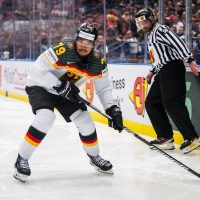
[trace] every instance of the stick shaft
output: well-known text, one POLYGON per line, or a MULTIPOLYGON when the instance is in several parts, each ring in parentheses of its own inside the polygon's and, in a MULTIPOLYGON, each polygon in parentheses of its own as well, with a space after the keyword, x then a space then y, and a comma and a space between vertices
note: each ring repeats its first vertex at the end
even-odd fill
MULTIPOLYGON (((200 178, 200 174, 195 171, 189 167, 173 157, 155 145, 148 143, 150 142, 146 140, 146 139, 135 133, 131 130, 129 129, 125 126, 124 125, 124 130, 132 135, 133 135, 138 139, 149 146, 153 146, 155 150, 156 150, 166 157, 173 161, 174 162, 188 171, 199 178, 200 178)), ((104 113, 99 109, 90 103, 86 100, 79 96, 80 97, 78 97, 80 101, 81 101, 94 110, 103 116, 108 119, 111 119, 110 116, 109 116, 104 113)))

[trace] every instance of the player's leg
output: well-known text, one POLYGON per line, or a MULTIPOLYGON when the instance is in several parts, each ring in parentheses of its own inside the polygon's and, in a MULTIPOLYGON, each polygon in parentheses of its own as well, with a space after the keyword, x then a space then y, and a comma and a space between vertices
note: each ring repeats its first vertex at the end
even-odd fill
POLYGON ((99 148, 97 135, 94 123, 90 115, 87 111, 77 110, 76 112, 71 115, 70 119, 74 122, 76 126, 79 131, 79 135, 82 143, 83 144, 83 148, 87 154, 89 156, 91 165, 98 171, 111 174, 113 173, 112 170, 112 164, 108 161, 100 157, 99 152, 100 154, 99 148))
POLYGON ((88 112, 80 109, 80 105, 71 101, 68 101, 63 99, 58 101, 58 105, 55 105, 59 112, 60 112, 67 122, 72 121, 76 126, 79 132, 79 134, 81 141, 83 145, 83 148, 89 157, 90 159, 90 163, 99 171, 106 173, 112 173, 112 165, 109 161, 105 160, 99 156, 99 150, 98 139, 94 123, 90 116, 88 112))
POLYGON ((31 172, 28 161, 31 157, 32 153, 35 151, 42 141, 48 132, 51 126, 52 126, 55 119, 55 115, 53 111, 53 103, 51 100, 51 94, 48 93, 42 89, 38 87, 39 88, 29 88, 29 98, 33 111, 35 115, 34 119, 27 132, 20 147, 18 156, 15 165, 15 169, 14 177, 19 180, 23 182, 26 182, 27 178, 31 175, 31 172))

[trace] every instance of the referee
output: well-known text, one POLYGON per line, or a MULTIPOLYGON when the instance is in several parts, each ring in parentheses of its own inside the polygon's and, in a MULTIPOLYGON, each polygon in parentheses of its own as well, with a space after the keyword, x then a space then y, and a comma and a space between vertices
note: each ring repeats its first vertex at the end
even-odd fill
POLYGON ((157 135, 157 138, 150 143, 156 145, 163 149, 171 150, 175 149, 173 142, 174 142, 173 135, 173 130, 168 118, 167 112, 181 133, 184 139, 184 141, 180 148, 185 155, 200 146, 199 137, 189 117, 188 111, 185 105, 186 94, 185 73, 185 69, 184 62, 188 63, 194 75, 198 77, 199 69, 191 53, 184 42, 172 31, 167 26, 156 23, 155 14, 149 9, 141 9, 136 15, 136 23, 139 29, 141 29, 148 37, 148 45, 150 56, 153 66, 148 74, 146 78, 148 83, 150 84, 153 77, 155 75, 154 79, 145 103, 146 109, 153 127, 157 135))

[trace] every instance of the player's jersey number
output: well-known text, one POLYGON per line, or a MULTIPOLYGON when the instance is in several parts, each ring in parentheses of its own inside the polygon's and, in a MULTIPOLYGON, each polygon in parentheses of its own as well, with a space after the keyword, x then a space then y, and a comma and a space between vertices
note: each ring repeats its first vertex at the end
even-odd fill
POLYGON ((59 44, 53 47, 53 48, 57 56, 58 56, 66 52, 66 48, 64 47, 64 43, 63 42, 59 42, 61 43, 57 43, 59 44))

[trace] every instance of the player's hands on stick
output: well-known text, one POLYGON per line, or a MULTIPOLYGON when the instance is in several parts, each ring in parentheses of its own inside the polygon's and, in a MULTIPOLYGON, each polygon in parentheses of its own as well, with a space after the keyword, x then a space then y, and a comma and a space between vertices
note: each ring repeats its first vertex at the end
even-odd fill
POLYGON ((108 119, 108 123, 109 127, 111 127, 120 132, 123 130, 123 122, 122 113, 119 107, 115 105, 111 106, 110 108, 106 109, 106 114, 110 116, 111 118, 112 119, 108 119))
POLYGON ((86 111, 87 109, 86 105, 82 102, 80 102, 78 98, 79 94, 80 91, 78 87, 77 87, 72 83, 68 80, 64 80, 66 81, 62 81, 60 86, 56 87, 56 86, 53 87, 57 92, 59 95, 65 98, 70 101, 75 102, 79 104, 81 109, 86 111))

